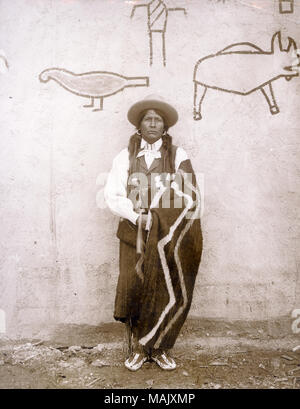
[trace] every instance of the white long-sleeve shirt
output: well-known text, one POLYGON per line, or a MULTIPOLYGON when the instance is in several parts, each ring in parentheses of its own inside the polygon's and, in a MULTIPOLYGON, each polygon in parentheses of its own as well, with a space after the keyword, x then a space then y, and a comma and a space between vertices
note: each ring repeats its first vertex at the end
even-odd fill
MULTIPOLYGON (((129 153, 127 148, 125 148, 114 158, 112 168, 109 174, 104 190, 104 197, 106 202, 112 213, 120 217, 128 219, 135 225, 139 214, 134 210, 132 201, 127 196, 127 185, 129 166, 129 153)), ((189 158, 186 153, 182 148, 178 147, 176 151, 175 160, 175 170, 177 171, 181 163, 189 158)), ((141 144, 141 149, 148 148, 157 151, 159 150, 162 144, 162 140, 160 139, 153 144, 149 146, 146 141, 142 139, 141 144)), ((154 159, 150 154, 145 153, 145 161, 148 168, 149 169, 154 159)))

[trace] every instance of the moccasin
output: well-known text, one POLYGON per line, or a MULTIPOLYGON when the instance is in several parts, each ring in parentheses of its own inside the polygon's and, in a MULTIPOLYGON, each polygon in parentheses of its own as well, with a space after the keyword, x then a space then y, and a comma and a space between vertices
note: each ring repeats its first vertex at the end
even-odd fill
POLYGON ((151 357, 152 360, 157 363, 158 366, 164 370, 173 370, 176 368, 176 364, 175 360, 168 355, 165 351, 161 351, 159 352, 154 352, 151 357))
POLYGON ((147 357, 144 353, 137 352, 133 352, 125 362, 125 367, 130 370, 132 371, 136 371, 141 368, 143 364, 147 361, 148 358, 147 357))

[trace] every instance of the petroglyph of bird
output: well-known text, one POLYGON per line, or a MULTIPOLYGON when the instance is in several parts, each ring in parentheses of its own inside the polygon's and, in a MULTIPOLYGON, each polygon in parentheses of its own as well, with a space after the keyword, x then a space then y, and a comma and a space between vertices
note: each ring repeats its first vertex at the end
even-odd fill
POLYGON ((149 77, 127 77, 116 73, 104 71, 96 71, 77 74, 61 68, 50 68, 41 72, 38 79, 42 82, 47 82, 52 79, 65 89, 70 92, 77 95, 90 98, 90 105, 84 105, 84 107, 94 107, 94 100, 99 99, 100 103, 99 108, 92 109, 95 111, 101 111, 103 108, 103 100, 104 98, 115 94, 122 91, 127 87, 149 86, 149 77))

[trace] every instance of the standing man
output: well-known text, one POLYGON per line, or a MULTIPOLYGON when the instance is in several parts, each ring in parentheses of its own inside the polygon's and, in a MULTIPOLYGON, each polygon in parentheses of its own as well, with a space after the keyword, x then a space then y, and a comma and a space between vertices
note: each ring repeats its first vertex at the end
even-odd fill
POLYGON ((116 236, 120 239, 120 271, 116 293, 114 318, 125 323, 132 337, 132 350, 124 365, 130 370, 135 371, 141 368, 144 362, 149 359, 155 361, 162 369, 171 370, 176 368, 176 363, 169 353, 175 342, 190 309, 195 281, 202 255, 202 236, 200 222, 200 197, 191 163, 183 149, 174 145, 167 130, 178 121, 177 110, 160 96, 151 95, 133 104, 128 111, 128 120, 137 128, 137 132, 130 138, 128 148, 124 149, 115 157, 105 188, 105 199, 112 212, 121 218, 116 236))

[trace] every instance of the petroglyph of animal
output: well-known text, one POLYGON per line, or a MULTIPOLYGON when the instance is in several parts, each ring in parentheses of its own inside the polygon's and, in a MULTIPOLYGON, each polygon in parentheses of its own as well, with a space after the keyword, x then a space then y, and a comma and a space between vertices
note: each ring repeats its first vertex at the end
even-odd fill
POLYGON ((153 59, 153 33, 161 33, 163 65, 166 66, 166 57, 165 36, 168 17, 168 11, 183 11, 186 16, 186 12, 185 8, 167 8, 163 0, 152 0, 148 2, 149 3, 134 5, 131 14, 131 18, 133 17, 135 12, 136 8, 141 7, 147 7, 147 21, 149 41, 150 53, 150 65, 152 65, 153 59))
POLYGON ((212 89, 242 95, 248 95, 258 90, 262 92, 269 106, 271 114, 277 114, 279 110, 273 91, 272 82, 282 77, 289 80, 299 75, 300 57, 297 53, 297 49, 295 41, 289 37, 288 48, 283 50, 280 31, 273 35, 271 42, 271 51, 267 52, 250 43, 238 43, 229 46, 215 54, 200 59, 196 64, 194 70, 194 119, 199 121, 202 117, 201 112, 202 105, 207 89, 212 89))
POLYGON ((77 95, 90 98, 90 105, 84 105, 84 107, 94 107, 94 103, 95 99, 99 99, 99 108, 92 109, 94 111, 101 111, 103 108, 103 100, 104 98, 115 94, 124 90, 124 88, 129 87, 149 86, 149 77, 126 77, 122 75, 111 72, 103 71, 96 71, 78 74, 66 70, 61 68, 50 68, 43 71, 39 76, 39 80, 42 82, 47 82, 51 79, 55 81, 65 89, 77 95))

